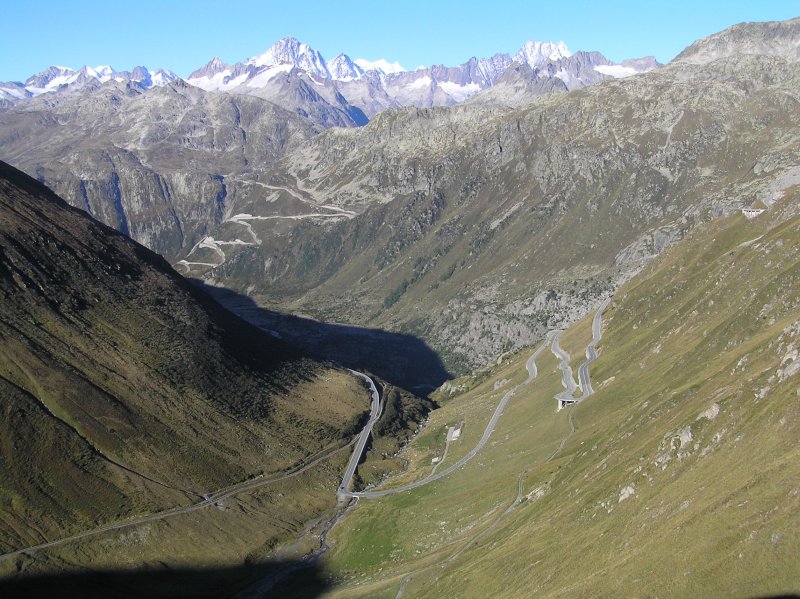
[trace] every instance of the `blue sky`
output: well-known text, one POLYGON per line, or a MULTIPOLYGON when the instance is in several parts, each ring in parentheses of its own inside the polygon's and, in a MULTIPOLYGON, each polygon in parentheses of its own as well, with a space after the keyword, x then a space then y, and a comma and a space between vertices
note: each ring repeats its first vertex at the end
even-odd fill
POLYGON ((781 20, 800 15, 800 3, 795 0, 662 1, 648 0, 611 2, 494 0, 470 1, 404 0, 400 2, 325 1, 179 0, 96 1, 92 0, 0 0, 5 27, 0 40, 0 81, 21 80, 53 64, 74 67, 108 64, 121 71, 139 65, 169 68, 184 77, 216 55, 228 62, 236 62, 261 53, 283 36, 292 35, 319 50, 329 60, 342 51, 354 58, 385 58, 409 68, 437 63, 456 65, 473 56, 484 57, 497 52, 514 52, 528 39, 566 42, 571 50, 599 50, 614 61, 651 54, 664 63, 693 41, 741 21, 781 20))

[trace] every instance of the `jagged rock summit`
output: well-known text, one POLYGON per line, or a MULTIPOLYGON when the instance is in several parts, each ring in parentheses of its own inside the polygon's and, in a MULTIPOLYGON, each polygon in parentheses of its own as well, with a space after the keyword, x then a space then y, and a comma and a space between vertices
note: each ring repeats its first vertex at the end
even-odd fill
MULTIPOLYGON (((372 61, 341 54, 327 61, 319 51, 293 37, 284 37, 262 53, 241 62, 227 64, 217 56, 185 78, 190 84, 208 91, 258 95, 326 126, 354 126, 366 123, 358 112, 368 119, 384 109, 406 106, 425 107, 456 104, 494 85, 512 64, 527 64, 537 77, 549 82, 531 86, 527 92, 537 95, 561 88, 560 81, 570 90, 605 79, 625 77, 657 67, 654 59, 638 59, 615 64, 598 52, 572 54, 564 42, 527 41, 515 54, 498 53, 488 58, 472 58, 457 66, 435 65, 408 71, 398 63, 380 59, 372 61)), ((65 91, 111 81, 137 83, 145 90, 176 80, 177 74, 167 70, 150 71, 139 66, 130 71, 117 71, 108 66, 87 67, 78 70, 54 65, 22 82, 0 83, 0 108, 8 107, 42 93, 65 91)))
POLYGON ((16 82, 0 83, 0 107, 3 101, 12 103, 46 93, 78 88, 93 84, 104 83, 111 81, 124 82, 133 82, 145 89, 162 86, 179 78, 175 73, 167 69, 149 70, 143 66, 138 66, 129 71, 118 71, 106 65, 96 67, 84 66, 78 70, 61 66, 52 66, 28 78, 24 83, 16 82))

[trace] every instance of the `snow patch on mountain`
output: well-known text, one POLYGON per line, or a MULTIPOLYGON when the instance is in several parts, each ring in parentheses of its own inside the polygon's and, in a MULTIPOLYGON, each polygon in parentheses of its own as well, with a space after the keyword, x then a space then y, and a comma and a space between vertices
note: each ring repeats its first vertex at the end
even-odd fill
POLYGON ((175 73, 170 70, 164 69, 158 69, 156 72, 150 71, 152 85, 158 87, 162 87, 179 78, 175 73))
MULTIPOLYGON (((365 60, 367 59, 358 58, 353 62, 365 72, 372 71, 376 71, 383 74, 390 74, 406 72, 405 68, 397 62, 391 63, 384 59, 380 59, 373 61, 365 60)), ((417 70, 426 68, 427 67, 421 66, 417 70)))
POLYGON ((465 85, 461 85, 457 83, 444 81, 438 84, 440 88, 457 102, 461 102, 481 90, 481 86, 476 83, 470 83, 465 85))
POLYGON ((593 68, 599 73, 616 78, 625 78, 641 72, 632 67, 627 67, 620 65, 598 65, 593 68))
POLYGON ((422 89, 430 87, 432 80, 429 76, 424 76, 409 83, 406 87, 410 89, 422 89))
POLYGON ((278 75, 289 72, 295 67, 291 64, 281 64, 263 70, 247 81, 247 75, 241 76, 244 78, 242 82, 246 81, 246 86, 250 88, 259 88, 263 87, 272 79, 278 75))
POLYGON ((193 85, 207 91, 216 91, 225 89, 226 79, 230 74, 229 70, 216 73, 210 76, 202 76, 188 79, 188 82, 193 85))

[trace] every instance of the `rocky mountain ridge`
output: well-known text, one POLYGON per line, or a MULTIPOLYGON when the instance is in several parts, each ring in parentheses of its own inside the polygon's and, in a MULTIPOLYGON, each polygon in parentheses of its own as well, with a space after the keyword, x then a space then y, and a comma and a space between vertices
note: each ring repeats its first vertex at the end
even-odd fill
POLYGON ((783 22, 749 23, 739 24, 703 39, 695 42, 676 57, 676 61, 691 63, 708 63, 734 53, 748 55, 765 55, 778 56, 790 62, 800 61, 800 17, 783 22))
MULTIPOLYGON (((344 53, 328 61, 316 50, 294 38, 288 37, 280 40, 263 53, 230 66, 217 57, 187 76, 188 83, 209 91, 226 91, 239 94, 254 94, 276 101, 285 107, 302 110, 303 106, 286 102, 286 87, 306 86, 306 94, 318 93, 333 104, 343 106, 345 110, 359 109, 367 118, 388 107, 452 105, 492 86, 513 63, 527 64, 542 78, 553 82, 562 81, 569 90, 611 77, 622 77, 656 68, 659 64, 650 57, 616 65, 598 53, 578 53, 581 58, 574 58, 564 43, 527 41, 514 55, 499 53, 484 59, 471 58, 466 63, 453 67, 439 65, 407 71, 398 64, 380 61, 353 60, 344 53)), ((145 88, 168 83, 177 77, 173 72, 162 70, 151 72, 140 66, 130 72, 118 72, 105 67, 85 67, 79 71, 62 67, 52 67, 29 78, 24 84, 12 82, 0 84, 0 100, 6 107, 42 93, 81 87, 90 81, 135 81, 145 88)), ((338 125, 362 125, 367 120, 355 118, 349 123, 327 123, 338 125)))

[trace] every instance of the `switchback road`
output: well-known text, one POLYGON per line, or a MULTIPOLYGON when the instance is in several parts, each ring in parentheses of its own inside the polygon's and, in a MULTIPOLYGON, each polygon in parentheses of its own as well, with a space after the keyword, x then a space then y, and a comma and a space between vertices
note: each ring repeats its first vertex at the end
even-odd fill
MULTIPOLYGON (((352 492, 348 490, 354 472, 361 455, 359 451, 354 451, 348 470, 338 492, 338 496, 341 501, 348 497, 371 499, 402 493, 418 488, 445 477, 460 468, 472 459, 486 444, 508 402, 520 388, 535 379, 538 372, 535 361, 544 349, 550 344, 552 352, 561 360, 559 367, 562 372, 562 381, 566 390, 556 395, 556 400, 567 403, 578 403, 593 393, 589 376, 589 365, 597 358, 596 345, 601 337, 602 313, 611 301, 610 296, 599 307, 593 319, 592 327, 593 337, 586 351, 587 361, 579 367, 579 378, 582 382, 582 395, 576 399, 573 394, 578 387, 574 380, 569 362, 569 355, 558 345, 562 330, 553 330, 548 333, 545 340, 526 362, 528 378, 507 392, 500 401, 476 446, 458 461, 439 473, 433 474, 413 483, 394 488, 372 491, 352 492)), ((357 446, 362 448, 366 443, 367 430, 371 431, 372 425, 368 423, 364 430, 357 446)), ((376 402, 373 396, 373 407, 376 402)), ((570 413, 570 427, 572 422, 570 413)))
MULTIPOLYGON (((507 392, 501 399, 484 431, 482 436, 477 445, 458 461, 439 473, 431 475, 419 481, 395 488, 375 491, 353 492, 347 491, 340 486, 339 497, 353 497, 371 499, 406 492, 423 486, 447 476, 467 463, 485 446, 508 402, 518 389, 530 382, 537 376, 537 371, 535 360, 547 346, 554 332, 550 332, 541 346, 535 351, 526 364, 528 372, 528 378, 524 381, 507 392)), ((357 463, 356 452, 351 460, 357 463)))
POLYGON ((594 394, 590 378, 589 367, 597 358, 596 346, 602 336, 602 314, 613 298, 609 297, 601 303, 593 318, 592 325, 592 339, 585 350, 587 360, 578 367, 578 385, 576 386, 572 376, 572 370, 569 365, 570 356, 558 346, 561 331, 557 332, 553 339, 552 352, 561 359, 560 367, 562 374, 562 380, 565 390, 556 395, 555 399, 559 402, 559 409, 569 404, 577 403, 584 400, 594 394), (581 395, 577 397, 573 396, 577 388, 581 388, 581 395))

